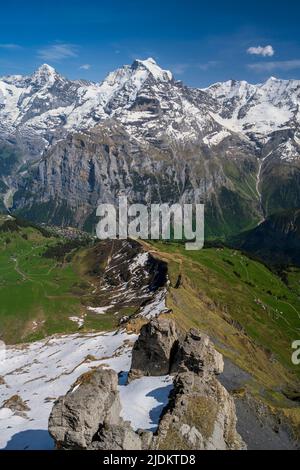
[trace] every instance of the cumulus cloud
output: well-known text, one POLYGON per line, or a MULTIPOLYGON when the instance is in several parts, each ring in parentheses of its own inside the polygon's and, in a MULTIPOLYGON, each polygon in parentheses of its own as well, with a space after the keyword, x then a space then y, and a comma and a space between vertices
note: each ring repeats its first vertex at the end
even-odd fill
POLYGON ((275 52, 272 46, 270 45, 268 45, 264 47, 261 46, 253 47, 248 48, 247 53, 251 55, 256 55, 264 57, 270 57, 274 56, 275 52))
POLYGON ((79 68, 83 70, 88 70, 92 67, 91 66, 90 64, 84 64, 79 67, 79 68))
POLYGON ((250 64, 249 63, 248 68, 257 72, 272 72, 276 70, 287 71, 293 70, 300 69, 300 59, 296 59, 294 60, 280 61, 262 62, 250 64))
POLYGON ((57 43, 42 48, 38 50, 38 56, 44 60, 57 61, 74 57, 78 57, 77 51, 78 47, 72 44, 62 43, 57 43))

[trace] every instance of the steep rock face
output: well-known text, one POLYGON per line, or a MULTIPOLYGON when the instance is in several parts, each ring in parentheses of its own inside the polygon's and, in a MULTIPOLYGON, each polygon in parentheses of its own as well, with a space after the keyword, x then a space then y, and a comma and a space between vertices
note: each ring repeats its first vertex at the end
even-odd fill
POLYGON ((66 449, 85 449, 120 450, 141 449, 141 443, 139 438, 127 423, 120 418, 121 406, 117 387, 118 383, 118 376, 114 371, 99 369, 87 373, 80 377, 68 393, 56 401, 49 418, 49 431, 55 442, 57 448, 66 449))
POLYGON ((129 203, 152 203, 205 202, 207 211, 206 226, 208 232, 231 231, 234 226, 237 231, 258 217, 259 206, 258 201, 251 200, 248 185, 254 184, 257 165, 256 157, 251 156, 251 146, 239 146, 233 138, 221 143, 222 152, 212 149, 207 151, 201 142, 178 145, 176 149, 158 147, 151 143, 142 143, 126 131, 123 125, 118 125, 109 120, 86 133, 71 136, 53 147, 47 152, 41 161, 30 169, 29 173, 21 178, 14 199, 14 206, 21 214, 37 221, 51 221, 57 224, 75 224, 89 229, 95 226, 95 213, 97 205, 101 202, 117 202, 118 195, 127 195, 129 203), (225 152, 230 158, 230 162, 224 156, 225 152))
POLYGON ((94 299, 88 299, 88 309, 93 317, 102 311, 113 317, 118 321, 118 325, 126 323, 133 314, 148 318, 154 316, 165 308, 168 279, 167 267, 166 263, 153 257, 150 253, 144 251, 140 243, 133 240, 106 240, 96 244, 87 251, 80 261, 85 268, 85 275, 94 277, 93 288, 94 299))
POLYGON ((133 351, 130 375, 132 381, 144 375, 164 375, 171 369, 175 375, 174 388, 169 398, 169 402, 161 417, 156 433, 139 431, 135 433, 128 423, 120 417, 120 402, 117 387, 117 374, 111 370, 97 369, 80 377, 65 397, 59 398, 54 405, 49 420, 49 431, 55 441, 57 448, 68 449, 126 450, 134 449, 203 450, 245 449, 245 445, 236 430, 235 406, 232 398, 214 376, 223 370, 223 358, 214 348, 208 337, 195 330, 190 331, 185 338, 177 331, 173 320, 162 316, 153 319, 143 327, 136 347, 133 351))
POLYGON ((178 343, 171 367, 171 372, 182 372, 191 371, 197 374, 217 375, 223 373, 224 364, 222 355, 216 351, 208 336, 199 332, 198 330, 192 329, 186 336, 184 341, 178 343))
POLYGON ((222 355, 216 351, 208 336, 199 332, 198 330, 193 329, 184 337, 177 329, 174 321, 165 317, 156 317, 141 328, 140 335, 133 348, 131 369, 129 373, 129 380, 133 380, 138 377, 143 376, 159 376, 169 374, 175 374, 190 371, 197 374, 221 374, 224 366, 222 355))
POLYGON ((14 209, 18 209, 22 214, 41 221, 45 212, 52 223, 70 223, 82 226, 91 224, 97 201, 114 200, 120 191, 129 195, 132 201, 167 202, 204 199, 206 204, 207 235, 217 235, 238 232, 260 221, 264 216, 279 210, 299 207, 300 195, 298 190, 300 178, 300 135, 299 126, 300 85, 298 80, 279 80, 272 78, 262 85, 255 85, 234 81, 216 84, 204 90, 190 88, 175 80, 171 73, 160 68, 153 59, 135 61, 109 74, 105 80, 98 84, 81 81, 69 81, 45 64, 30 77, 13 76, 0 79, 0 140, 6 145, 13 145, 21 155, 17 166, 12 164, 10 177, 2 180, 0 190, 6 206, 16 190, 14 209), (34 168, 22 161, 40 158, 44 150, 48 151, 34 168), (100 124, 96 133, 87 132, 100 124), (67 137, 75 132, 85 134, 67 137))
POLYGON ((131 369, 128 377, 129 381, 142 376, 160 376, 169 374, 171 366, 171 358, 174 347, 178 339, 175 322, 164 318, 159 319, 154 319, 142 327, 140 335, 133 348, 131 369))
POLYGON ((259 162, 259 169, 257 175, 256 188, 260 201, 264 216, 272 214, 282 209, 298 208, 300 203, 299 185, 300 177, 300 116, 299 112, 300 98, 300 80, 282 80, 272 77, 263 84, 251 85, 244 81, 240 82, 232 80, 224 83, 218 83, 205 90, 218 104, 218 122, 232 131, 240 132, 256 145, 259 162))

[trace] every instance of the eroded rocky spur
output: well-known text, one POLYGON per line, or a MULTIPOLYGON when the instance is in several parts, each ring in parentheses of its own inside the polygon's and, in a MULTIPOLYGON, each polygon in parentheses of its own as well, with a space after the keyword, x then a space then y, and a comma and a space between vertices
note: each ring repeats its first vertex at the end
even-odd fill
POLYGON ((178 331, 174 321, 166 316, 161 316, 153 319, 141 329, 140 335, 133 348, 131 368, 128 377, 129 383, 143 376, 160 376, 168 374, 174 376, 174 387, 170 394, 168 405, 163 410, 157 430, 153 432, 142 430, 134 431, 129 422, 120 417, 121 407, 118 389, 118 375, 112 370, 100 368, 91 371, 81 376, 65 396, 59 398, 55 403, 49 419, 49 432, 55 441, 57 449, 126 450, 155 449, 186 450, 190 449, 223 450, 232 450, 245 449, 246 445, 236 430, 236 413, 233 399, 216 378, 223 370, 224 365, 222 355, 216 351, 208 336, 197 330, 191 330, 185 335, 178 331))

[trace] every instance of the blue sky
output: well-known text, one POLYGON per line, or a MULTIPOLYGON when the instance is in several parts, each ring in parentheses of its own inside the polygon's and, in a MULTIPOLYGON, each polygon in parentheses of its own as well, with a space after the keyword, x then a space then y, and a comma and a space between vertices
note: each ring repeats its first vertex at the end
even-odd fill
POLYGON ((71 78, 82 78, 99 81, 110 71, 124 64, 129 64, 136 58, 142 59, 151 56, 164 68, 170 69, 176 78, 191 86, 204 87, 214 82, 230 79, 244 79, 254 83, 265 80, 271 75, 282 78, 300 78, 300 0, 271 1, 267 0, 244 2, 236 0, 219 1, 181 0, 97 0, 38 0, 16 0, 1 2, 0 33, 0 75, 11 74, 28 74, 45 62, 53 66, 61 73, 71 78))

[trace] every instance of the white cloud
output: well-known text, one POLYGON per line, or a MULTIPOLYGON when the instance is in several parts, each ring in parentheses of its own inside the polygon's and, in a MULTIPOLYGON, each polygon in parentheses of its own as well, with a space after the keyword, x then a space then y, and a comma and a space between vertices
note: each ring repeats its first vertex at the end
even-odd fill
POLYGON ((287 71, 298 69, 300 69, 300 59, 296 59, 294 60, 281 61, 277 61, 258 63, 250 64, 249 63, 248 68, 257 72, 272 72, 276 70, 287 71))
POLYGON ((260 46, 256 47, 252 47, 248 48, 247 53, 251 55, 258 55, 264 57, 270 57, 274 56, 275 52, 272 46, 270 45, 268 45, 264 47, 260 46))
POLYGON ((213 61, 214 60, 210 61, 206 62, 208 63, 198 64, 198 68, 203 71, 207 71, 212 68, 216 67, 221 63, 218 61, 213 61))
POLYGON ((77 57, 77 46, 72 44, 62 43, 56 43, 58 44, 53 44, 42 48, 38 50, 38 56, 43 59, 46 60, 53 61, 57 61, 69 58, 76 57, 77 57))
POLYGON ((4 44, 0 44, 0 48, 2 49, 13 50, 22 49, 22 46, 21 46, 17 44, 11 43, 8 43, 4 44))
POLYGON ((185 73, 186 71, 190 66, 190 64, 184 63, 179 63, 177 64, 173 64, 171 67, 172 72, 177 75, 181 75, 185 73))
POLYGON ((91 66, 90 64, 84 64, 79 67, 79 68, 83 70, 88 70, 92 67, 91 66))
POLYGON ((186 71, 191 69, 195 70, 200 70, 204 72, 205 72, 213 68, 217 67, 222 63, 219 61, 212 60, 205 63, 180 63, 174 64, 170 67, 173 73, 177 75, 183 75, 186 71))

